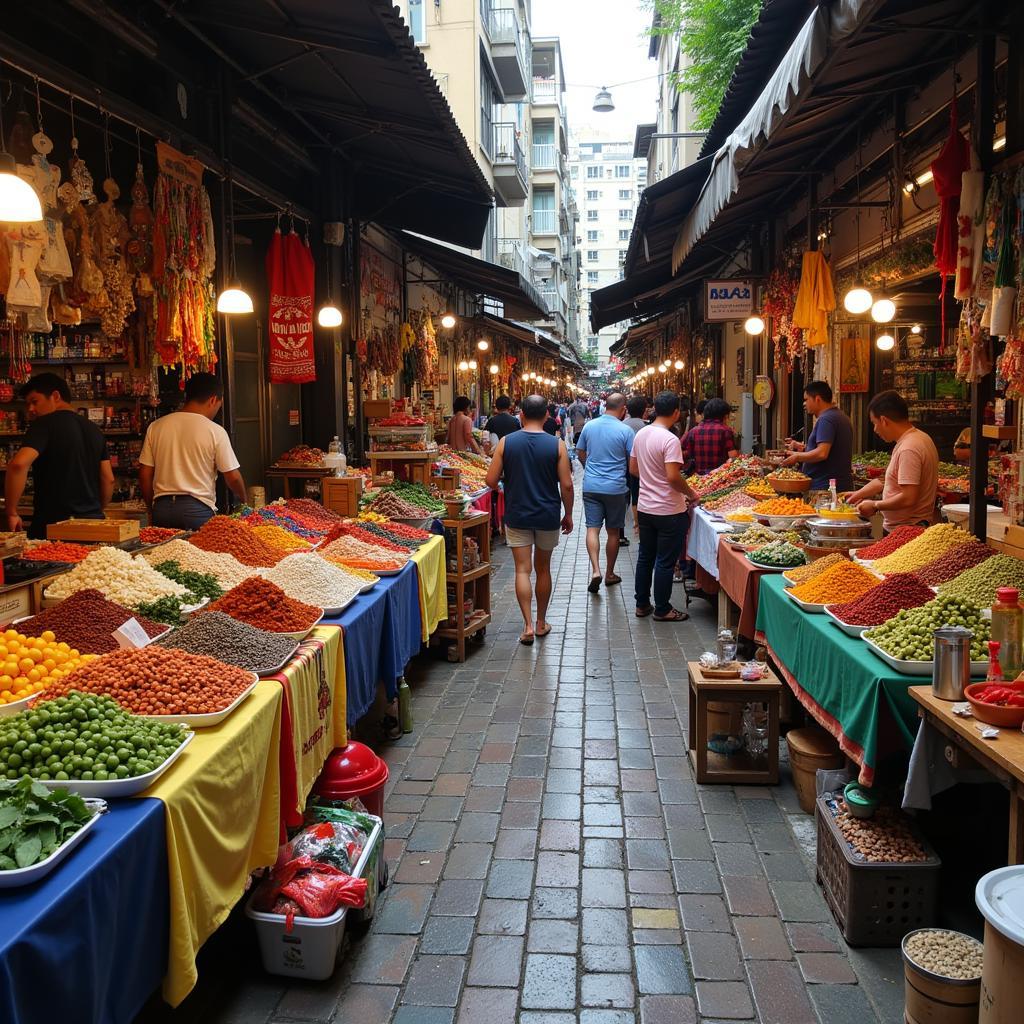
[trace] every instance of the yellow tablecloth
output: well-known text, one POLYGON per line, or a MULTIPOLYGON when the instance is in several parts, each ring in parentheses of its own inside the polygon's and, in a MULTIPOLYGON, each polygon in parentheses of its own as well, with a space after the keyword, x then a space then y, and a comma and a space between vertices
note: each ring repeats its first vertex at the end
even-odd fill
POLYGON ((275 863, 280 839, 280 755, 282 688, 279 682, 261 681, 242 705, 218 727, 199 730, 182 756, 161 780, 143 794, 165 802, 170 903, 170 930, 167 972, 162 986, 165 1000, 177 1007, 197 982, 195 957, 202 944, 220 925, 241 896, 251 870, 275 863))
POLYGON ((448 618, 446 569, 444 537, 436 536, 416 550, 411 557, 416 566, 419 584, 419 600, 421 617, 422 639, 426 643, 439 624, 448 618))

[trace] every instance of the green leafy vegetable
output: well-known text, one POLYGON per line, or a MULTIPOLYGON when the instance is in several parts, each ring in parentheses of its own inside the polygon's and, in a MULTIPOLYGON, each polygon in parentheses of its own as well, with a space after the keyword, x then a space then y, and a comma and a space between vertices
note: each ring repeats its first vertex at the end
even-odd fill
POLYGON ((50 790, 27 776, 17 780, 0 780, 0 870, 11 870, 28 867, 50 856, 61 844, 90 820, 93 813, 81 797, 64 789, 50 790))
POLYGON ((215 600, 222 596, 224 592, 215 576, 183 569, 177 561, 170 560, 159 563, 155 567, 158 571, 170 579, 187 587, 197 600, 195 604, 204 597, 215 600))

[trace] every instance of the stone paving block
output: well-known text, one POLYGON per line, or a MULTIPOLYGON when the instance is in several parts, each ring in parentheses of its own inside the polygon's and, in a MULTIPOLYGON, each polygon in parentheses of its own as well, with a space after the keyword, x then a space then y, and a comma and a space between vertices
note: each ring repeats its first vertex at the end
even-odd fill
POLYGON ((430 791, 433 796, 464 796, 469 788, 471 779, 470 774, 458 773, 445 773, 437 776, 430 791))
POLYGON ((632 955, 629 946, 595 945, 583 945, 581 955, 581 962, 585 971, 594 972, 614 972, 629 973, 632 968, 632 955))
POLYGON ((468 812, 500 812, 504 804, 504 793, 502 789, 497 787, 470 787, 465 802, 464 810, 468 812))
POLYGON ((797 953, 796 959, 805 982, 812 984, 853 985, 857 983, 857 978, 847 958, 840 953, 816 952, 797 953))
POLYGON ((456 843, 477 842, 487 843, 493 842, 496 838, 500 820, 500 815, 495 813, 477 812, 466 812, 460 820, 455 837, 456 843))
POLYGON ((765 875, 772 881, 805 881, 811 878, 813 873, 808 867, 802 855, 795 852, 766 852, 759 854, 765 875))
POLYGON ((624 747, 619 751, 618 762, 620 769, 641 770, 655 770, 655 760, 650 750, 643 748, 634 748, 624 747))
POLYGON ((751 876, 760 877, 763 873, 761 863, 752 844, 748 843, 716 843, 712 844, 716 860, 721 874, 731 876, 751 876))
MULTIPOLYGON (((809 991, 811 999, 817 1010, 819 1019, 830 1024, 875 1024, 879 1019, 865 992, 861 988, 847 985, 837 985, 822 984, 812 986, 809 991)), ((893 1020, 899 1021, 900 1017, 887 1016, 880 1019, 885 1024, 893 1020)))
POLYGON ((663 813, 660 799, 656 793, 646 793, 631 792, 622 794, 622 801, 625 814, 630 817, 647 817, 660 819, 663 813))
POLYGON ((387 889, 383 907, 378 909, 374 921, 374 933, 408 934, 415 935, 419 933, 426 918, 434 888, 427 885, 414 885, 392 884, 387 889))
POLYGON ((388 1019, 397 1002, 400 988, 361 984, 350 984, 342 994, 335 1018, 336 1021, 383 1021, 388 1019))
POLYGON ((739 801, 744 818, 751 824, 777 823, 782 821, 782 813, 774 801, 755 799, 744 799, 739 801))
POLYGON ((588 786, 619 786, 619 777, 618 766, 614 760, 598 760, 588 757, 584 762, 583 768, 584 776, 584 784, 588 786))
MULTIPOLYGON (((476 988, 467 986, 461 998, 457 1024, 516 1024, 516 1008, 518 1001, 518 993, 498 989, 476 988)), ((409 1024, 420 1024, 411 1020, 409 1024)))
POLYGON ((507 803, 502 811, 500 824, 502 828, 521 829, 527 829, 536 830, 540 825, 541 808, 540 803, 519 802, 521 803, 507 803))
POLYGON ((506 792, 507 800, 513 802, 539 802, 543 794, 543 780, 531 778, 513 778, 509 782, 506 792))
POLYGON ((584 975, 581 980, 580 997, 582 1005, 586 1007, 631 1008, 635 1005, 635 991, 632 978, 626 974, 608 974, 594 973, 584 975))
POLYGON ((540 835, 540 849, 562 850, 574 852, 578 852, 581 844, 580 827, 578 821, 543 820, 540 835))
POLYGON ((667 832, 669 848, 671 857, 678 860, 696 860, 711 861, 715 859, 707 833, 685 828, 669 828, 667 832))
POLYGON ((403 856, 396 871, 392 877, 392 881, 399 883, 426 884, 438 882, 444 863, 444 853, 425 854, 411 852, 409 856, 403 856))
POLYGON ((495 899, 488 898, 483 900, 478 925, 478 929, 481 934, 525 935, 529 902, 525 900, 495 899))
POLYGON ((698 980, 737 981, 743 980, 744 976, 736 942, 731 934, 720 932, 688 932, 686 938, 689 961, 694 978, 698 980))
POLYGON ((636 1018, 634 1012, 627 1010, 586 1008, 579 1011, 579 1024, 635 1024, 636 1018))
POLYGON ((698 831, 706 831, 704 815, 699 806, 696 802, 688 803, 665 804, 663 809, 664 819, 668 830, 682 828, 698 831))
POLYGON ((363 985, 402 985, 416 949, 416 938, 374 932, 369 933, 360 943, 353 943, 349 955, 348 962, 352 983, 363 985))
POLYGON ((462 957, 421 955, 413 965, 403 993, 403 1002, 411 1005, 453 1007, 457 1005, 459 993, 466 967, 465 961, 462 957))
POLYGON ((778 823, 758 824, 748 827, 756 849, 763 854, 793 853, 797 850, 792 831, 786 823, 778 823))
POLYGON ((634 929, 679 929, 679 912, 673 907, 663 908, 632 908, 632 921, 634 929))
POLYGON ((568 793, 577 794, 581 793, 582 780, 580 771, 567 769, 552 769, 547 774, 545 782, 545 788, 548 792, 557 793, 568 793))
POLYGON ((517 988, 520 982, 521 966, 524 945, 522 937, 491 935, 479 935, 473 943, 472 956, 467 977, 467 984, 472 986, 509 987, 517 988))
POLYGON ((730 842, 751 843, 751 838, 750 828, 739 814, 707 813, 705 819, 709 838, 716 842, 730 842))
POLYGON ((658 839, 663 840, 668 837, 663 822, 660 818, 643 816, 627 816, 625 818, 625 834, 628 839, 658 839))
POLYGON ((492 847, 485 843, 457 843, 450 852, 444 872, 445 879, 485 879, 491 861, 492 847))
POLYGON ((696 789, 692 782, 681 780, 659 780, 657 788, 663 804, 698 804, 696 789))
POLYGON ((640 1024, 696 1024, 696 1010, 693 998, 688 996, 643 996, 640 1001, 640 1024))
POLYGON ((478 753, 474 750, 453 750, 446 755, 440 763, 439 770, 448 773, 463 773, 472 771, 478 760, 478 753))
POLYGON ((791 960, 793 955, 780 921, 774 917, 738 917, 733 921, 742 954, 745 959, 760 960, 791 960))
POLYGON ((729 914, 722 896, 711 894, 684 894, 679 896, 679 905, 684 928, 689 931, 731 931, 731 924, 729 914))
POLYGON ((409 813, 416 814, 420 813, 426 801, 426 797, 421 795, 394 793, 386 801, 387 811, 397 813, 409 813))
POLYGON ((580 769, 582 765, 582 752, 580 748, 558 747, 553 747, 549 755, 549 767, 553 769, 580 769))
POLYGON ((454 1008, 415 1006, 404 1005, 398 1008, 394 1018, 392 1024, 452 1024, 455 1012, 454 1008))
POLYGON ((486 742, 481 748, 479 754, 479 764, 493 763, 507 764, 511 763, 515 744, 506 742, 486 742))
POLYGON ((746 985, 740 982, 701 981, 696 984, 697 1005, 703 1019, 715 1018, 723 1020, 746 1020, 754 1017, 754 1010, 749 991, 746 985))
POLYGON ((722 883, 714 862, 702 861, 672 860, 671 864, 677 890, 681 893, 717 893, 722 891, 722 883))
POLYGON ((582 913, 582 940, 585 945, 606 946, 615 946, 626 945, 628 941, 628 918, 625 910, 605 908, 585 908, 582 913))
POLYGON ((422 809, 419 813, 419 821, 443 821, 448 822, 457 820, 462 812, 464 801, 462 797, 449 797, 433 796, 427 798, 422 809))
POLYGON ((831 915, 815 883, 800 881, 779 881, 768 883, 779 909, 779 915, 786 921, 821 922, 831 921, 831 915))
POLYGON ((655 894, 672 896, 675 892, 671 871, 629 870, 627 877, 628 889, 631 894, 655 894))
POLYGON ((440 916, 474 917, 478 911, 483 891, 483 881, 474 880, 452 879, 442 881, 437 888, 431 911, 433 915, 440 916))
POLYGON ((516 744, 516 757, 526 755, 530 756, 539 755, 546 755, 548 750, 549 745, 546 736, 526 735, 522 735, 518 740, 516 744))
POLYGON ((670 866, 669 848, 667 841, 660 839, 626 839, 626 848, 627 866, 632 870, 669 870, 670 866))
POLYGON ((579 929, 576 921, 552 919, 538 919, 531 922, 527 943, 527 951, 533 953, 551 953, 575 955, 579 944, 579 929))
POLYGON ((511 777, 516 778, 532 778, 543 779, 547 770, 548 758, 544 755, 535 755, 519 754, 514 757, 511 763, 511 777))
POLYGON ((754 1001, 762 1024, 817 1024, 817 1019, 809 999, 807 991, 795 964, 775 962, 747 961, 747 970, 754 1001))
POLYGON ((409 780, 428 781, 434 780, 441 768, 442 757, 423 757, 415 756, 408 759, 402 773, 402 777, 409 780))
POLYGON ((775 916, 777 912, 766 880, 760 877, 746 876, 723 876, 722 883, 730 913, 734 915, 751 916, 775 916))
POLYGON ((673 946, 642 946, 634 950, 638 988, 642 994, 656 994, 687 995, 693 990, 689 971, 680 948, 673 946))
POLYGON ((617 804, 584 804, 583 811, 583 822, 585 826, 621 827, 622 823, 622 812, 617 804))
POLYGON ((522 996, 522 1008, 561 1009, 573 1009, 576 1005, 577 964, 575 957, 546 954, 528 954, 522 996))
POLYGON ((837 932, 831 923, 812 923, 794 922, 785 925, 785 929, 793 949, 798 952, 841 952, 843 948, 837 932))
POLYGON ((565 888, 577 888, 580 883, 580 859, 578 854, 569 852, 555 851, 542 851, 537 858, 537 877, 545 886, 565 888))
POLYGON ((531 830, 503 828, 499 830, 497 841, 494 846, 494 855, 496 859, 531 860, 535 859, 535 851, 537 839, 537 833, 531 830))
POLYGON ((619 805, 621 798, 621 794, 617 786, 586 786, 583 790, 583 795, 584 803, 598 803, 619 805))
POLYGON ((575 919, 579 911, 579 896, 577 890, 571 889, 545 888, 539 886, 534 890, 531 913, 534 918, 552 918, 575 919))
POLYGON ((549 1011, 523 1011, 518 1018, 518 1024, 577 1024, 576 1015, 572 1013, 549 1011))
POLYGON ((493 862, 487 882, 487 895, 494 898, 517 899, 525 899, 529 898, 532 885, 534 866, 531 862, 504 860, 493 862))
POLYGON ((566 820, 578 822, 581 816, 581 800, 579 796, 571 794, 546 793, 542 802, 542 818, 566 820))
POLYGON ((595 868, 621 868, 624 863, 623 842, 617 839, 584 838, 584 866, 595 868))
POLYGON ((624 874, 620 869, 584 868, 582 872, 582 891, 581 898, 583 907, 613 908, 626 907, 624 874))
POLYGON ((450 955, 463 955, 468 952, 474 932, 474 922, 472 918, 450 917, 432 917, 427 920, 421 939, 420 952, 424 953, 450 955))
POLYGON ((435 852, 447 850, 450 845, 455 834, 455 825, 448 822, 437 822, 421 821, 413 829, 408 841, 406 849, 410 852, 435 852))
POLYGON ((477 766, 472 775, 474 786, 486 786, 505 787, 510 774, 510 764, 483 764, 477 766))

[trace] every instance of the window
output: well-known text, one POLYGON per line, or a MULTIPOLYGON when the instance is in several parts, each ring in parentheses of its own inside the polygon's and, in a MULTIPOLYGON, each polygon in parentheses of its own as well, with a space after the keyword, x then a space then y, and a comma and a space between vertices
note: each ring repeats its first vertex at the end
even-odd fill
POLYGON ((597 242, 598 240, 599 234, 598 230, 595 229, 587 231, 587 242, 597 242))
POLYGON ((576 164, 571 167, 571 175, 574 179, 579 177, 579 168, 576 164))
POLYGON ((591 165, 587 167, 587 179, 597 179, 601 177, 601 167, 599 166, 591 165))
POLYGON ((599 281, 599 271, 587 271, 587 284, 597 284, 599 281))
POLYGON ((615 176, 618 178, 626 178, 630 177, 631 169, 629 164, 618 164, 615 168, 615 176))
POLYGON ((586 195, 587 201, 595 201, 599 200, 600 196, 600 191, 595 189, 596 190, 587 190, 586 195))
POLYGON ((587 220, 592 222, 598 220, 598 211, 592 209, 587 211, 587 220))
POLYGON ((481 65, 481 107, 480 116, 481 132, 480 137, 482 146, 489 158, 493 159, 494 151, 494 132, 493 128, 494 112, 501 102, 496 85, 485 67, 481 65))
POLYGON ((632 211, 628 208, 619 208, 619 220, 632 220, 632 211))
POLYGON ((619 249, 618 254, 619 262, 621 263, 625 261, 627 254, 627 249, 619 249))
POLYGON ((629 229, 620 229, 618 235, 620 241, 628 241, 630 234, 629 229))
POLYGON ((598 250, 587 250, 587 258, 588 262, 598 262, 599 256, 598 250))
POLYGON ((532 230, 534 234, 556 234, 557 214, 555 208, 555 197, 553 188, 535 188, 533 192, 532 211, 532 230))
POLYGON ((419 45, 426 44, 426 27, 425 23, 424 0, 409 0, 408 7, 409 29, 415 43, 419 45))
POLYGON ((596 352, 599 345, 599 336, 595 335, 588 335, 587 342, 588 351, 596 352))
POLYGON ((632 198, 632 193, 630 189, 620 189, 618 192, 618 196, 619 200, 623 200, 628 201, 632 198))

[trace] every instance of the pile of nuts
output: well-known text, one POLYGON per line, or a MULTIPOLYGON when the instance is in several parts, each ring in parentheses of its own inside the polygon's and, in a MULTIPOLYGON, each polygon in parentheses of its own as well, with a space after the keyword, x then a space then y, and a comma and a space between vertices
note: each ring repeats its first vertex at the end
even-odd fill
POLYGON ((941 595, 949 594, 971 601, 981 606, 986 606, 995 602, 997 590, 1004 587, 1024 589, 1024 561, 1010 555, 1002 554, 995 554, 940 586, 939 591, 941 595))
MULTIPOLYGON (((886 575, 897 572, 911 572, 930 563, 957 546, 968 544, 973 538, 963 530, 951 523, 939 523, 928 528, 920 535, 901 546, 893 553, 877 561, 873 566, 875 570, 886 575)), ((867 558, 863 548, 859 553, 859 557, 867 558)))
POLYGON ((221 515, 215 515, 190 537, 188 542, 197 547, 207 551, 231 554, 245 565, 264 567, 276 565, 284 555, 283 551, 273 548, 258 537, 249 526, 236 519, 221 515))
POLYGON ((972 980, 982 977, 984 945, 972 937, 956 932, 941 930, 918 931, 907 937, 903 945, 904 952, 913 964, 940 977, 962 980, 972 980))
POLYGON ((925 528, 915 525, 902 525, 894 528, 889 534, 873 544, 859 549, 858 556, 861 560, 872 560, 882 558, 894 552, 905 544, 923 534, 925 528))
POLYGON ((910 863, 927 860, 926 851, 910 830, 905 817, 897 809, 881 806, 871 819, 859 819, 850 814, 846 808, 845 801, 839 800, 835 820, 844 838, 856 854, 871 862, 910 863))

